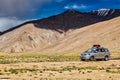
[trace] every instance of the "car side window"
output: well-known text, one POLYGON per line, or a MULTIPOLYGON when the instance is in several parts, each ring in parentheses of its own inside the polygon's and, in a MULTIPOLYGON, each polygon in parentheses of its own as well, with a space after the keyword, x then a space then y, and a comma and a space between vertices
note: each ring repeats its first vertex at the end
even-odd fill
POLYGON ((109 52, 108 49, 105 49, 105 52, 109 52))
POLYGON ((97 50, 96 48, 96 52, 100 52, 100 51, 99 47, 97 50))
POLYGON ((96 49, 95 52, 98 52, 98 49, 96 49))
POLYGON ((102 48, 102 52, 105 52, 105 50, 106 49, 102 48))
POLYGON ((102 48, 100 48, 95 50, 98 52, 102 52, 106 51, 102 48))

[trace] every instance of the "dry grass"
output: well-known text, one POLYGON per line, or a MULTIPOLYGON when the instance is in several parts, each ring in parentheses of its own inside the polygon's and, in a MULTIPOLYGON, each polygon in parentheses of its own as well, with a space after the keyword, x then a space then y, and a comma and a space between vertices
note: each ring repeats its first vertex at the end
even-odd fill
POLYGON ((6 64, 0 64, 0 78, 9 78, 11 80, 106 80, 104 79, 111 80, 119 80, 120 76, 120 69, 119 60, 110 60, 112 61, 107 61, 89 62, 74 61, 64 62, 47 62, 31 63, 22 63, 6 64))
POLYGON ((32 55, 33 54, 29 55, 13 55, 15 56, 11 55, 6 55, 0 56, 0 63, 3 64, 17 63, 24 62, 28 63, 35 62, 58 62, 71 61, 79 61, 79 59, 80 61, 79 56, 59 56, 51 55, 53 56, 45 55, 34 55, 36 54, 32 55))

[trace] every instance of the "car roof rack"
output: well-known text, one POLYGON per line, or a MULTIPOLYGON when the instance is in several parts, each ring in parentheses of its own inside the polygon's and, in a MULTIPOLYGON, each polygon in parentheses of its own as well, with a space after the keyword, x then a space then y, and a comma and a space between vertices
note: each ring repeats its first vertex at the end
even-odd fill
POLYGON ((96 45, 94 45, 92 46, 98 48, 101 47, 99 44, 94 44, 96 45))

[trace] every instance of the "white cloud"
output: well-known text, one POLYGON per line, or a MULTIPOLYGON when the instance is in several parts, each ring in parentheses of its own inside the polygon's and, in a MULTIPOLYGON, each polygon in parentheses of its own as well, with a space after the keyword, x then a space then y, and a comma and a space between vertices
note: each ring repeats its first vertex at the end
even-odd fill
POLYGON ((54 0, 0 0, 0 13, 2 13, 8 16, 17 16, 27 14, 29 12, 31 12, 31 9, 36 9, 37 8, 38 10, 38 5, 40 9, 40 5, 41 6, 48 3, 52 2, 54 0))
MULTIPOLYGON (((26 21, 27 20, 21 20, 22 17, 22 19, 27 16, 32 15, 32 14, 33 12, 33 15, 36 10, 41 8, 41 6, 45 5, 43 4, 48 4, 52 2, 53 1, 55 0, 0 0, 0 31, 3 31, 15 26, 22 23, 26 21), (16 17, 11 17, 14 16, 16 17)), ((61 0, 59 0, 60 3, 61 0)))
POLYGON ((87 6, 83 4, 79 5, 73 4, 74 5, 68 5, 63 7, 66 9, 86 9, 87 7, 87 6))
POLYGON ((64 6, 65 9, 70 9, 70 7, 68 6, 64 6))
POLYGON ((24 22, 24 21, 18 19, 14 17, 10 18, 11 17, 4 17, 0 18, 0 31, 3 31, 15 26, 16 26, 24 22))

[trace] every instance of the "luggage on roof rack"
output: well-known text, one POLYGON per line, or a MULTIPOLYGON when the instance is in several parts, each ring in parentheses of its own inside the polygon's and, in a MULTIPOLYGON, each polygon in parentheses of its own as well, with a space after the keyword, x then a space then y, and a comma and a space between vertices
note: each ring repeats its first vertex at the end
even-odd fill
POLYGON ((96 45, 94 45, 92 46, 98 48, 101 47, 99 44, 94 44, 96 45))

